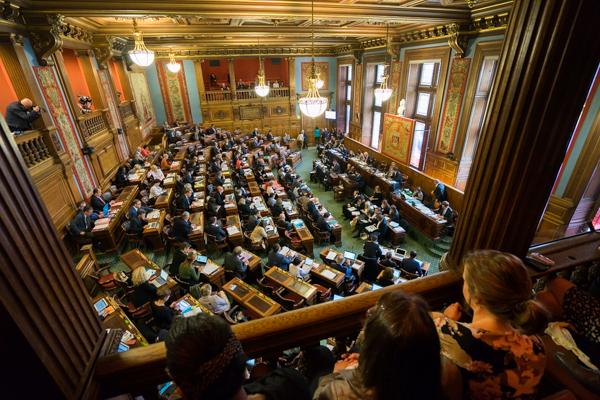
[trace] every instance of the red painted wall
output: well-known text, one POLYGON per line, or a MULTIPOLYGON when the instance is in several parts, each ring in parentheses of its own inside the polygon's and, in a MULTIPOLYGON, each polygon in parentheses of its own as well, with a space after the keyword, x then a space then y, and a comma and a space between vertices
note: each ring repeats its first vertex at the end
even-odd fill
POLYGON ((113 59, 110 60, 110 65, 111 73, 115 87, 115 90, 119 92, 122 95, 116 100, 120 102, 127 100, 124 92, 123 89, 118 70, 119 66, 117 65, 117 61, 113 59))
POLYGON ((272 59, 267 57, 264 61, 264 65, 266 78, 267 81, 271 81, 278 80, 281 84, 282 80, 284 83, 283 87, 289 87, 289 82, 288 61, 286 57, 282 57, 280 63, 281 64, 272 64, 272 59))
POLYGON ((83 95, 90 96, 90 91, 85 78, 81 64, 78 57, 75 54, 73 50, 69 49, 63 49, 62 53, 67 74, 72 88, 75 96, 83 95))
POLYGON ((218 84, 224 83, 229 87, 228 67, 228 63, 229 63, 227 59, 217 59, 220 61, 220 65, 217 67, 210 67, 210 60, 204 60, 202 64, 202 70, 205 90, 216 90, 219 88, 213 87, 211 89, 210 85, 209 74, 214 73, 216 76, 218 84))
MULTIPOLYGON (((234 60, 234 67, 236 82, 237 82, 241 79, 246 84, 255 82, 259 67, 258 57, 254 58, 238 58, 234 60)), ((281 64, 273 64, 271 58, 264 58, 263 60, 265 71, 266 81, 270 81, 271 83, 276 80, 285 82, 283 86, 288 86, 289 76, 287 59, 281 58, 281 64)))
POLYGON ((6 109, 7 105, 17 100, 18 100, 17 95, 15 91, 9 76, 6 70, 2 59, 0 59, 0 87, 2 87, 2 90, 0 90, 0 111, 4 116, 6 109))

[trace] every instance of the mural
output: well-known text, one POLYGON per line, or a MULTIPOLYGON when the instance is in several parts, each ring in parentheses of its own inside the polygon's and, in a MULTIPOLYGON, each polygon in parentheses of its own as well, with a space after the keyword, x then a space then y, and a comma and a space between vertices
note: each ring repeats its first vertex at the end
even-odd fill
POLYGON ((145 74, 144 72, 132 72, 128 75, 130 76, 131 85, 135 101, 135 107, 144 132, 146 132, 150 126, 154 123, 155 119, 152 103, 145 74))
POLYGON ((83 144, 79 137, 72 119, 68 112, 65 98, 60 88, 56 74, 53 67, 38 67, 33 68, 48 108, 48 112, 60 136, 62 141, 66 146, 66 150, 71 160, 75 179, 83 195, 90 196, 95 185, 93 175, 81 151, 83 144))
POLYGON ((362 93, 362 76, 363 78, 362 69, 362 64, 356 64, 354 73, 353 74, 353 78, 355 82, 354 85, 352 100, 353 98, 353 107, 354 105, 352 120, 356 123, 360 122, 361 109, 361 105, 362 95, 359 94, 362 93))
POLYGON ((389 85, 394 91, 389 101, 388 109, 390 113, 396 113, 397 108, 399 100, 398 98, 400 90, 399 89, 401 85, 400 79, 401 79, 402 61, 394 61, 391 65, 390 80, 389 85))
POLYGON ((465 58, 455 57, 452 61, 445 105, 442 117, 442 123, 437 142, 436 151, 443 153, 453 152, 453 150, 456 133, 459 117, 470 65, 471 58, 465 58))
MULTIPOLYGON (((320 90, 326 91, 329 90, 329 76, 330 78, 329 69, 329 62, 315 62, 316 70, 319 75, 320 79, 322 79, 324 83, 323 87, 320 90)), ((309 88, 309 78, 311 70, 311 66, 312 62, 301 62, 302 91, 307 91, 309 88)))
POLYGON ((415 120, 408 118, 385 113, 384 116, 382 145, 381 149, 382 154, 391 158, 405 165, 409 164, 410 151, 411 141, 414 129, 415 120))
POLYGON ((185 78, 185 71, 183 67, 176 75, 165 68, 163 63, 157 63, 159 81, 168 122, 179 121, 192 121, 191 111, 185 78))

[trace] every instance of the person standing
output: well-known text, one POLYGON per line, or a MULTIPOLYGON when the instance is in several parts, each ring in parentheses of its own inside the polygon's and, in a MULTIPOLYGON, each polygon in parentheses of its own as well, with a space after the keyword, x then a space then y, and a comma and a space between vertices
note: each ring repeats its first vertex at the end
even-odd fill
POLYGON ((316 146, 320 144, 321 133, 319 127, 315 127, 314 131, 315 145, 316 146))
POLYGON ((307 148, 305 137, 304 130, 301 130, 296 139, 297 139, 299 149, 302 150, 306 148, 307 148))
POLYGON ((32 100, 28 98, 24 98, 19 101, 12 102, 7 106, 5 114, 6 118, 6 122, 12 132, 22 132, 32 130, 32 122, 40 117, 40 106, 33 106, 32 100))

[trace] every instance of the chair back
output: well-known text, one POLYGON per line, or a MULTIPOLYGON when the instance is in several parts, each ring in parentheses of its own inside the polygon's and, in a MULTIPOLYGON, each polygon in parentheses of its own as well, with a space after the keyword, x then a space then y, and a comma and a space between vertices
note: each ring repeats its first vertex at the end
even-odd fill
POLYGON ((409 280, 415 279, 419 277, 419 275, 415 273, 411 273, 401 268, 400 269, 400 273, 401 277, 402 277, 409 280))
POLYGON ((148 302, 140 306, 141 307, 135 308, 132 303, 128 305, 129 311, 133 318, 139 320, 143 320, 145 321, 152 318, 152 311, 151 304, 152 303, 148 302))
POLYGON ((256 280, 260 290, 267 295, 267 296, 272 297, 275 291, 275 288, 268 283, 266 281, 264 277, 256 280))

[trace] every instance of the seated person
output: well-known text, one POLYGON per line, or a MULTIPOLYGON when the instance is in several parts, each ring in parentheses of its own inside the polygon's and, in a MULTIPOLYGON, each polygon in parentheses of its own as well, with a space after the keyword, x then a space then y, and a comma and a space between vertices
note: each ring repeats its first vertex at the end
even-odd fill
POLYGON ((147 303, 153 301, 158 297, 157 292, 157 288, 153 284, 149 283, 150 278, 154 275, 154 271, 141 266, 138 267, 132 272, 131 279, 133 286, 133 290, 129 296, 129 299, 135 308, 138 308, 147 303))
POLYGON ((307 212, 310 217, 312 217, 312 219, 316 221, 320 217, 320 213, 316 205, 313 201, 309 199, 309 201, 307 204, 307 212))
POLYGON ((244 228, 245 232, 252 232, 258 224, 260 220, 260 213, 258 210, 254 210, 253 214, 251 214, 244 228))
POLYGON ((540 303, 531 299, 532 281, 522 261, 512 254, 491 250, 478 250, 463 257, 463 288, 464 300, 471 308, 473 315, 471 323, 459 322, 463 311, 458 303, 451 304, 443 313, 433 313, 434 322, 439 334, 443 353, 461 372, 465 398, 476 399, 499 398, 503 399, 536 398, 538 386, 544 374, 545 354, 542 340, 536 335, 545 329, 548 313, 540 303))
POLYGON ((398 291, 382 294, 375 307, 368 311, 368 316, 363 328, 363 337, 359 355, 354 353, 349 355, 337 365, 334 373, 321 378, 313 398, 323 400, 394 399, 398 398, 423 399, 436 399, 445 398, 441 385, 442 366, 440 354, 440 343, 435 326, 429 316, 427 303, 419 297, 398 291), (394 371, 394 379, 384 378, 390 371, 394 371), (429 374, 417 374, 413 372, 427 370, 429 374), (397 393, 402 387, 402 394, 397 393))
POLYGON ((178 204, 178 208, 183 210, 186 211, 190 211, 191 204, 194 200, 193 195, 193 191, 190 189, 186 189, 183 195, 178 197, 177 202, 178 204))
POLYGON ((375 283, 380 286, 384 287, 393 285, 395 284, 394 279, 394 273, 392 268, 388 267, 387 267, 382 270, 377 279, 375 283))
POLYGON ((100 194, 100 189, 94 187, 92 196, 90 198, 90 205, 93 209, 94 213, 98 214, 102 214, 105 207, 107 203, 102 196, 101 192, 100 194))
POLYGON ((323 216, 319 215, 319 217, 316 223, 316 228, 321 232, 328 232, 329 234, 329 240, 331 240, 331 234, 333 230, 333 228, 327 221, 327 220, 330 216, 329 212, 325 212, 323 216))
POLYGON ((272 210, 272 215, 277 215, 281 214, 284 210, 282 199, 278 198, 280 199, 277 199, 275 205, 272 207, 271 212, 272 210))
POLYGON ((150 186, 149 195, 149 199, 153 201, 157 200, 155 199, 160 196, 166 192, 166 190, 161 187, 161 181, 159 180, 154 180, 151 187, 150 186))
POLYGON ((210 222, 209 224, 206 228, 206 233, 215 237, 215 240, 220 241, 226 238, 227 234, 226 230, 222 227, 215 216, 214 216, 210 218, 210 222))
POLYGON ((247 376, 246 359, 240 343, 235 336, 230 326, 223 318, 206 314, 200 314, 187 318, 179 318, 174 322, 165 339, 167 364, 168 371, 176 384, 179 397, 191 400, 211 399, 228 400, 242 399, 255 400, 267 399, 310 400, 306 379, 296 370, 283 368, 275 369, 260 380, 243 386, 247 376))
POLYGON ((375 234, 371 234, 366 241, 363 246, 363 258, 377 259, 381 257, 382 253, 381 249, 377 241, 377 237, 375 234))
POLYGON ((241 197, 238 203, 238 209, 241 217, 244 218, 249 217, 252 213, 253 215, 253 208, 247 204, 246 198, 241 197))
POLYGON ((442 201, 441 204, 440 208, 436 210, 436 213, 440 215, 446 220, 448 224, 452 224, 453 222, 453 211, 451 207, 450 206, 448 201, 442 201))
POLYGON ((215 176, 213 183, 214 185, 219 186, 220 186, 224 185, 225 181, 221 171, 218 171, 215 176))
POLYGON ((370 197, 370 201, 375 205, 379 207, 381 205, 383 198, 383 194, 381 190, 379 185, 375 186, 373 195, 370 197))
POLYGON ((306 271, 299 266, 302 262, 302 260, 298 257, 297 257, 289 264, 289 268, 288 272, 293 276, 305 280, 303 279, 308 279, 310 276, 310 271, 306 271))
POLYGON ((222 290, 217 292, 212 292, 212 287, 209 283, 205 283, 199 287, 199 297, 197 297, 198 301, 212 312, 215 314, 222 314, 230 309, 230 304, 229 300, 226 295, 222 290))
POLYGON ((187 257, 191 250, 191 245, 187 242, 183 242, 174 245, 175 249, 169 270, 169 274, 177 277, 181 263, 185 261, 187 257))
POLYGON ((392 251, 388 251, 385 255, 381 261, 379 261, 382 266, 397 269, 399 268, 398 264, 394 261, 392 257, 393 253, 392 251))
POLYGON ((169 155, 170 154, 166 153, 162 155, 162 156, 160 165, 161 169, 168 170, 170 169, 171 162, 169 160, 169 155))
POLYGON ((182 213, 180 217, 175 217, 173 221, 171 231, 171 235, 177 240, 181 242, 187 241, 194 228, 193 224, 190 221, 190 213, 186 211, 182 213))
POLYGON ((387 199, 383 199, 380 206, 382 214, 386 216, 389 215, 391 208, 391 207, 387 199))
POLYGON ((266 223, 262 218, 259 223, 253 230, 251 233, 250 238, 254 244, 256 244, 260 243, 264 250, 266 247, 267 242, 268 238, 268 235, 265 229, 266 223))
POLYGON ((76 240, 83 241, 91 239, 93 235, 92 230, 94 226, 94 222, 92 219, 93 210, 91 206, 85 206, 83 210, 77 214, 75 218, 71 221, 69 225, 70 231, 76 240))
POLYGON ((293 226, 290 221, 289 223, 286 219, 285 213, 281 212, 277 218, 275 222, 278 228, 279 228, 283 229, 287 231, 291 231, 293 228, 293 226))
POLYGON ((387 221, 381 213, 380 213, 376 215, 376 232, 379 238, 383 239, 387 233, 388 230, 387 221))
POLYGON ((397 205, 391 205, 390 208, 390 210, 388 215, 390 219, 390 221, 400 224, 401 218, 400 219, 400 214, 396 206, 397 205))
POLYGON ((418 200, 422 202, 424 197, 423 192, 420 186, 418 186, 413 193, 413 197, 418 200))
POLYGON ((193 251, 188 254, 187 259, 180 265, 179 270, 178 277, 185 282, 193 283, 197 283, 204 280, 200 271, 194 263, 197 257, 197 251, 193 251))
POLYGON ((245 279, 247 273, 248 263, 241 258, 242 250, 241 246, 236 246, 233 250, 233 252, 227 252, 224 257, 223 266, 225 270, 230 272, 242 280, 245 279))
POLYGON ((352 219, 352 215, 348 208, 355 208, 360 209, 360 206, 362 202, 363 198, 359 191, 355 190, 353 193, 353 196, 351 201, 343 206, 343 212, 345 219, 352 219))
POLYGON ((173 309, 166 305, 166 302, 169 300, 171 293, 168 289, 160 294, 151 304, 152 313, 153 319, 153 324, 160 330, 169 330, 174 319, 176 315, 173 309))
POLYGON ((151 165, 150 170, 147 174, 147 176, 150 180, 155 181, 153 180, 158 180, 162 182, 165 178, 164 174, 161 169, 159 169, 157 165, 151 165))
POLYGON ((400 264, 400 268, 401 268, 407 272, 421 276, 423 275, 421 268, 421 262, 416 259, 417 255, 416 251, 412 250, 410 252, 410 257, 403 259, 400 264))
POLYGON ((140 211, 135 218, 130 219, 127 231, 127 233, 137 235, 141 239, 143 235, 144 227, 147 223, 144 212, 140 211))
POLYGON ((289 270, 289 266, 292 260, 286 257, 279 253, 281 248, 279 244, 275 243, 272 247, 268 254, 268 267, 275 266, 287 271, 289 270))

